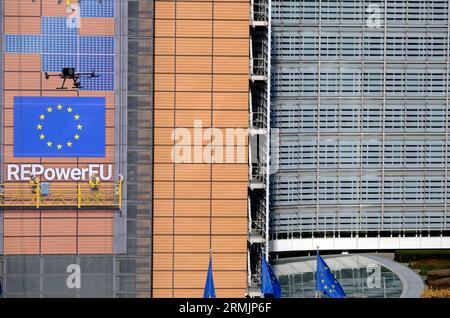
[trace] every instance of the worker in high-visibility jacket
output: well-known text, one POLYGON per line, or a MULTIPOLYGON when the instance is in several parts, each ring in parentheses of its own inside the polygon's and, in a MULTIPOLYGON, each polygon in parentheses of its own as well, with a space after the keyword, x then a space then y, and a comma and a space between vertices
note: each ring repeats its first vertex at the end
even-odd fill
POLYGON ((100 185, 100 181, 99 177, 95 174, 93 174, 90 179, 89 182, 89 184, 91 192, 91 200, 97 201, 101 200, 100 195, 100 190, 99 192, 100 185))
POLYGON ((4 186, 2 185, 0 185, 0 204, 4 204, 5 200, 4 202, 5 195, 4 197, 5 194, 4 193, 4 186))
POLYGON ((92 192, 98 192, 99 190, 100 185, 100 181, 99 177, 95 174, 93 174, 90 179, 89 181, 89 185, 92 192))
POLYGON ((37 188, 39 185, 39 177, 37 177, 34 175, 32 175, 29 183, 30 183, 32 189, 32 193, 35 194, 37 193, 37 188))

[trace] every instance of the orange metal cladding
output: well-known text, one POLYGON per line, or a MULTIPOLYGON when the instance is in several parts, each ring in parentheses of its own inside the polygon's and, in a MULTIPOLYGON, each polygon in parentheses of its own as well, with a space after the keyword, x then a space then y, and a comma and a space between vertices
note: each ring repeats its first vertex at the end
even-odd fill
MULTIPOLYGON (((84 168, 88 163, 103 164, 114 164, 114 92, 65 90, 67 91, 55 90, 60 84, 59 78, 51 78, 45 81, 41 68, 40 54, 10 54, 5 54, 4 81, 5 85, 4 134, 4 169, 9 164, 27 163, 36 164, 52 167, 73 167, 84 168), (106 97, 106 158, 14 158, 13 153, 13 96, 99 96, 106 97)), ((75 205, 70 211, 65 208, 48 210, 25 207, 21 210, 13 210, 9 209, 4 211, 4 254, 36 254, 113 253, 113 227, 114 215, 112 210, 77 210, 75 205)), ((41 16, 67 16, 66 1, 62 1, 59 5, 53 0, 4 0, 4 25, 6 34, 30 34, 39 35, 41 31, 41 16)), ((102 18, 82 18, 80 25, 80 35, 114 35, 114 19, 102 18)), ((111 182, 110 187, 115 186, 111 182)), ((77 1, 72 0, 74 5, 77 1)))
MULTIPOLYGON (((217 297, 245 297, 247 282, 247 211, 248 153, 246 145, 227 147, 233 150, 242 150, 245 154, 245 159, 239 162, 213 163, 174 163, 170 157, 175 142, 170 138, 174 128, 186 128, 193 133, 194 120, 201 120, 204 128, 218 128, 223 132, 228 128, 248 129, 249 111, 248 99, 249 75, 249 25, 250 1, 157 1, 155 2, 154 85, 154 179, 153 293, 153 297, 202 297, 208 265, 210 248, 213 252, 213 272, 217 297)), ((204 140, 202 144, 209 144, 208 140, 204 140)))

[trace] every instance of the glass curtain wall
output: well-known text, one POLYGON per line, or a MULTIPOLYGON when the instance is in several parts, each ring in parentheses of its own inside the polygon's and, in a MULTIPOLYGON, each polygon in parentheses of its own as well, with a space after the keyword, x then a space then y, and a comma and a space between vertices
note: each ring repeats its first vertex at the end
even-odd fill
POLYGON ((271 231, 273 239, 366 235, 373 236, 446 234, 450 219, 447 212, 450 195, 448 168, 450 159, 448 138, 449 122, 448 112, 449 44, 448 1, 429 0, 425 1, 292 1, 272 0, 272 127, 280 129, 280 170, 273 176, 271 184, 271 231))

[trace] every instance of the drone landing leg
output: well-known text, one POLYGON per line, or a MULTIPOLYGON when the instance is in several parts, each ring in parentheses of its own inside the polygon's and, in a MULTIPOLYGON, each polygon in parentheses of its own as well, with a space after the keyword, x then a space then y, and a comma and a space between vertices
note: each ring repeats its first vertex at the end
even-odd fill
POLYGON ((74 84, 73 82, 73 88, 82 88, 81 85, 81 84, 78 80, 80 79, 76 77, 74 78, 73 79, 74 84))
POLYGON ((57 89, 68 89, 65 87, 65 83, 66 79, 65 77, 63 80, 62 86, 59 88, 57 89))

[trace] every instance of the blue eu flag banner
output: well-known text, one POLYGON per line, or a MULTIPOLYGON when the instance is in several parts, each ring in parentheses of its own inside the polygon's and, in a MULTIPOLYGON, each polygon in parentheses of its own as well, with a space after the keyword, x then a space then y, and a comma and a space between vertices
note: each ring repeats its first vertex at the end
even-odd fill
POLYGON ((316 290, 322 292, 326 295, 333 298, 342 298, 346 297, 345 293, 339 282, 336 280, 329 267, 317 252, 317 259, 316 282, 316 290))
POLYGON ((207 277, 204 290, 203 298, 216 298, 214 284, 212 270, 212 258, 210 257, 209 265, 208 270, 207 277))
POLYGON ((14 97, 14 157, 105 157, 105 98, 97 97, 14 97))
POLYGON ((262 281, 261 288, 261 292, 265 297, 270 296, 268 297, 281 298, 281 287, 278 280, 273 271, 270 265, 263 256, 261 259, 262 281))

